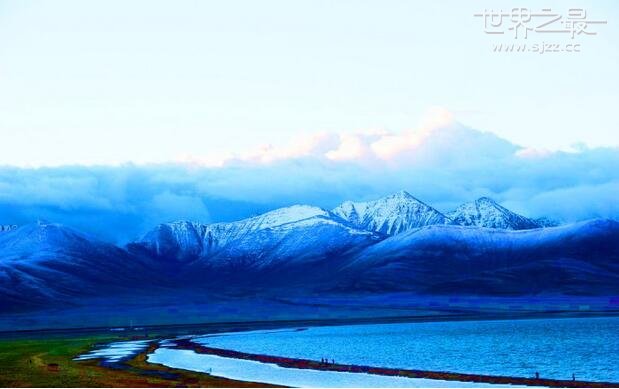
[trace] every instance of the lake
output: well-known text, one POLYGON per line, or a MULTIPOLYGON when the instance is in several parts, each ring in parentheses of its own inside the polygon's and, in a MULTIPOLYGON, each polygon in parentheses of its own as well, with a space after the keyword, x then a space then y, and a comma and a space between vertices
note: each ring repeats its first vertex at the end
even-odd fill
POLYGON ((571 318, 567 319, 546 319, 499 321, 472 321, 355 325, 308 328, 302 331, 294 330, 257 331, 201 336, 194 337, 194 341, 208 346, 245 352, 317 360, 327 358, 338 363, 466 373, 531 377, 538 371, 542 378, 571 379, 573 373, 578 380, 607 381, 619 382, 619 318, 571 318))

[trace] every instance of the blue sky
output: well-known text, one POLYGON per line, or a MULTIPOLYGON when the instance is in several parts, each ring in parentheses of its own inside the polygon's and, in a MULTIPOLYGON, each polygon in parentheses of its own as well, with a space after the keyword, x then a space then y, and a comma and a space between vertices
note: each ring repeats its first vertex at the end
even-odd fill
MULTIPOLYGON (((161 162, 191 157, 208 157, 225 152, 242 153, 264 144, 283 144, 299 135, 325 131, 348 132, 371 129, 384 129, 396 132, 412 129, 430 107, 439 106, 454 112, 458 120, 474 128, 493 132, 520 145, 563 150, 580 141, 592 146, 617 145, 618 66, 619 6, 614 0, 571 2, 545 1, 543 5, 565 13, 571 5, 585 7, 590 19, 608 19, 608 25, 594 27, 598 35, 577 37, 583 47, 580 53, 501 55, 490 50, 494 37, 483 33, 482 20, 471 16, 486 9, 509 9, 516 6, 540 10, 540 2, 426 1, 174 1, 0 1, 0 164, 27 166, 161 162)), ((569 42, 567 36, 552 41, 569 42)))
POLYGON ((111 239, 122 240, 140 233, 153 224, 180 218, 207 221, 232 220, 279 206, 302 202, 330 207, 345 199, 367 199, 405 189, 445 211, 461 202, 486 194, 525 214, 573 220, 619 216, 613 196, 619 188, 618 138, 619 68, 619 5, 614 1, 492 1, 210 1, 0 1, 0 222, 24 223, 41 217, 70 224, 111 239), (493 53, 493 44, 515 42, 512 37, 485 34, 482 19, 472 16, 487 9, 508 10, 514 7, 550 8, 564 15, 573 7, 585 8, 588 20, 605 20, 607 24, 590 26, 598 34, 571 38, 564 35, 532 35, 528 43, 548 41, 562 45, 577 42, 583 47, 580 53, 493 53))

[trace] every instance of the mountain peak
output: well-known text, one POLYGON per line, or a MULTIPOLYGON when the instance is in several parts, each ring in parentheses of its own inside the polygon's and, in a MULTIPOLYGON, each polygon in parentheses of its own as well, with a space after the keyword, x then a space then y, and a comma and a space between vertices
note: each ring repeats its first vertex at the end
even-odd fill
POLYGON ((332 212, 350 223, 357 228, 392 235, 415 228, 435 224, 444 224, 447 220, 443 214, 419 200, 406 191, 402 190, 377 200, 365 202, 355 202, 347 201, 335 208, 332 212))
POLYGON ((291 206, 280 208, 274 210, 255 217, 260 218, 267 216, 276 217, 281 217, 286 219, 286 221, 295 221, 304 219, 316 216, 324 216, 328 215, 328 211, 321 208, 315 206, 295 204, 291 206))
POLYGON ((84 252, 91 253, 100 249, 109 249, 115 246, 61 224, 37 221, 37 222, 21 226, 4 234, 0 234, 0 251, 4 252, 5 258, 13 258, 17 259, 21 258, 23 253, 36 249, 37 253, 36 258, 47 258, 46 255, 51 253, 84 252))
POLYGON ((50 234, 84 235, 82 233, 74 230, 73 229, 62 224, 54 223, 49 222, 45 220, 37 220, 36 222, 24 225, 14 230, 16 234, 24 235, 37 234, 42 237, 45 237, 50 234))
POLYGON ((388 196, 385 197, 388 198, 407 199, 414 199, 416 200, 410 193, 404 190, 400 190, 388 196))
POLYGON ((391 201, 410 202, 414 202, 422 204, 428 206, 426 203, 420 200, 408 192, 404 190, 399 191, 394 193, 378 199, 373 202, 384 201, 391 201))
POLYGON ((485 203, 495 205, 499 205, 495 200, 489 197, 483 196, 474 201, 479 204, 483 204, 485 203))
POLYGON ((339 224, 343 230, 351 228, 330 212, 319 207, 304 205, 292 205, 267 212, 263 214, 234 222, 224 223, 203 224, 181 221, 161 225, 148 233, 137 243, 160 257, 172 258, 180 260, 193 259, 210 255, 223 249, 232 242, 239 242, 251 238, 277 241, 286 231, 323 226, 327 224, 339 224))
POLYGON ((280 208, 254 217, 236 222, 234 222, 248 226, 252 230, 276 227, 309 219, 318 218, 329 218, 332 214, 328 211, 318 207, 306 205, 294 205, 286 207, 280 208))
POLYGON ((491 198, 483 196, 472 202, 465 203, 459 206, 447 215, 455 224, 467 226, 472 226, 516 230, 531 229, 541 227, 540 223, 511 211, 501 205, 491 198))

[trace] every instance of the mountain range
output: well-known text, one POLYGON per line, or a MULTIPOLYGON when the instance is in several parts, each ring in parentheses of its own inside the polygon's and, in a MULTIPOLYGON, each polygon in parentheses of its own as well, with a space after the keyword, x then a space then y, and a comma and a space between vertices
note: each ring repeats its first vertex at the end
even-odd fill
POLYGON ((23 312, 80 304, 85 298, 98 299, 127 295, 174 296, 202 296, 212 294, 294 296, 314 296, 324 294, 351 295, 408 292, 418 295, 456 296, 524 296, 551 295, 574 296, 619 296, 619 222, 608 219, 598 219, 557 226, 544 220, 534 220, 510 211, 487 197, 459 206, 452 212, 444 214, 407 193, 402 191, 378 200, 365 202, 345 202, 332 210, 303 205, 287 207, 236 222, 205 224, 181 221, 159 225, 134 242, 122 247, 108 243, 58 224, 39 222, 0 233, 0 312, 23 312))

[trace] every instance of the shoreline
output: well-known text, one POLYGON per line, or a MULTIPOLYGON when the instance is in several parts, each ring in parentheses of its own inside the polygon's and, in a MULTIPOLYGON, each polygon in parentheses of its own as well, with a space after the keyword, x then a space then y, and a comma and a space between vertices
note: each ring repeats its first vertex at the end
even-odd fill
POLYGON ((589 311, 567 310, 554 310, 552 311, 509 312, 476 312, 452 314, 442 314, 365 317, 318 319, 293 319, 249 321, 229 321, 183 324, 145 325, 137 324, 125 327, 85 327, 63 328, 33 329, 0 331, 0 339, 20 338, 29 336, 92 334, 108 333, 118 335, 134 336, 139 337, 144 331, 165 336, 191 334, 191 331, 198 330, 203 333, 238 332, 254 330, 291 328, 300 327, 314 327, 365 324, 379 324, 431 322, 481 321, 504 320, 564 319, 575 318, 590 318, 619 317, 619 311, 589 311), (122 331, 112 332, 116 328, 123 328, 122 331))
POLYGON ((248 353, 204 346, 187 339, 174 340, 175 346, 169 348, 184 350, 190 350, 198 354, 207 354, 227 358, 274 364, 283 368, 325 371, 347 373, 363 373, 383 376, 400 377, 416 379, 425 379, 460 382, 505 385, 513 385, 573 388, 595 387, 600 388, 614 388, 619 387, 619 383, 589 381, 518 377, 436 371, 409 369, 390 368, 334 363, 325 363, 313 360, 248 353))
MULTIPOLYGON (((148 332, 147 336, 141 331, 128 330, 123 332, 110 332, 110 328, 67 330, 53 330, 53 337, 47 338, 51 331, 34 331, 22 332, 13 338, 26 340, 42 336, 46 339, 54 339, 59 342, 68 342, 77 336, 81 338, 89 331, 110 339, 125 339, 129 340, 146 339, 169 339, 177 343, 182 341, 170 339, 176 336, 203 334, 219 334, 225 332, 236 332, 256 330, 282 329, 363 324, 470 321, 499 320, 526 320, 548 318, 554 319, 616 317, 612 312, 573 312, 560 314, 546 312, 542 314, 494 315, 462 315, 454 316, 434 315, 409 317, 401 316, 394 317, 315 320, 287 320, 271 321, 214 323, 190 325, 172 325, 145 327, 148 332)), ((619 387, 619 383, 562 380, 486 375, 405 369, 382 368, 370 366, 338 364, 322 364, 318 361, 246 353, 205 347, 191 342, 191 345, 180 343, 197 353, 196 349, 212 355, 258 362, 272 363, 282 367, 336 372, 361 373, 396 377, 415 378, 469 383, 527 385, 554 387, 619 387)), ((274 386, 249 380, 219 377, 215 376, 221 386, 274 386)), ((195 379, 211 382, 207 375, 191 370, 184 371, 178 370, 180 377, 190 376, 192 384, 195 379)), ((142 366, 150 369, 168 371, 164 365, 156 366, 143 359, 142 366)), ((133 370, 134 378, 149 379, 150 374, 144 377, 137 371, 133 370)), ((6 341, 11 337, 3 337, 0 332, 0 341, 6 341)), ((146 358, 146 353, 139 358, 146 358)))

